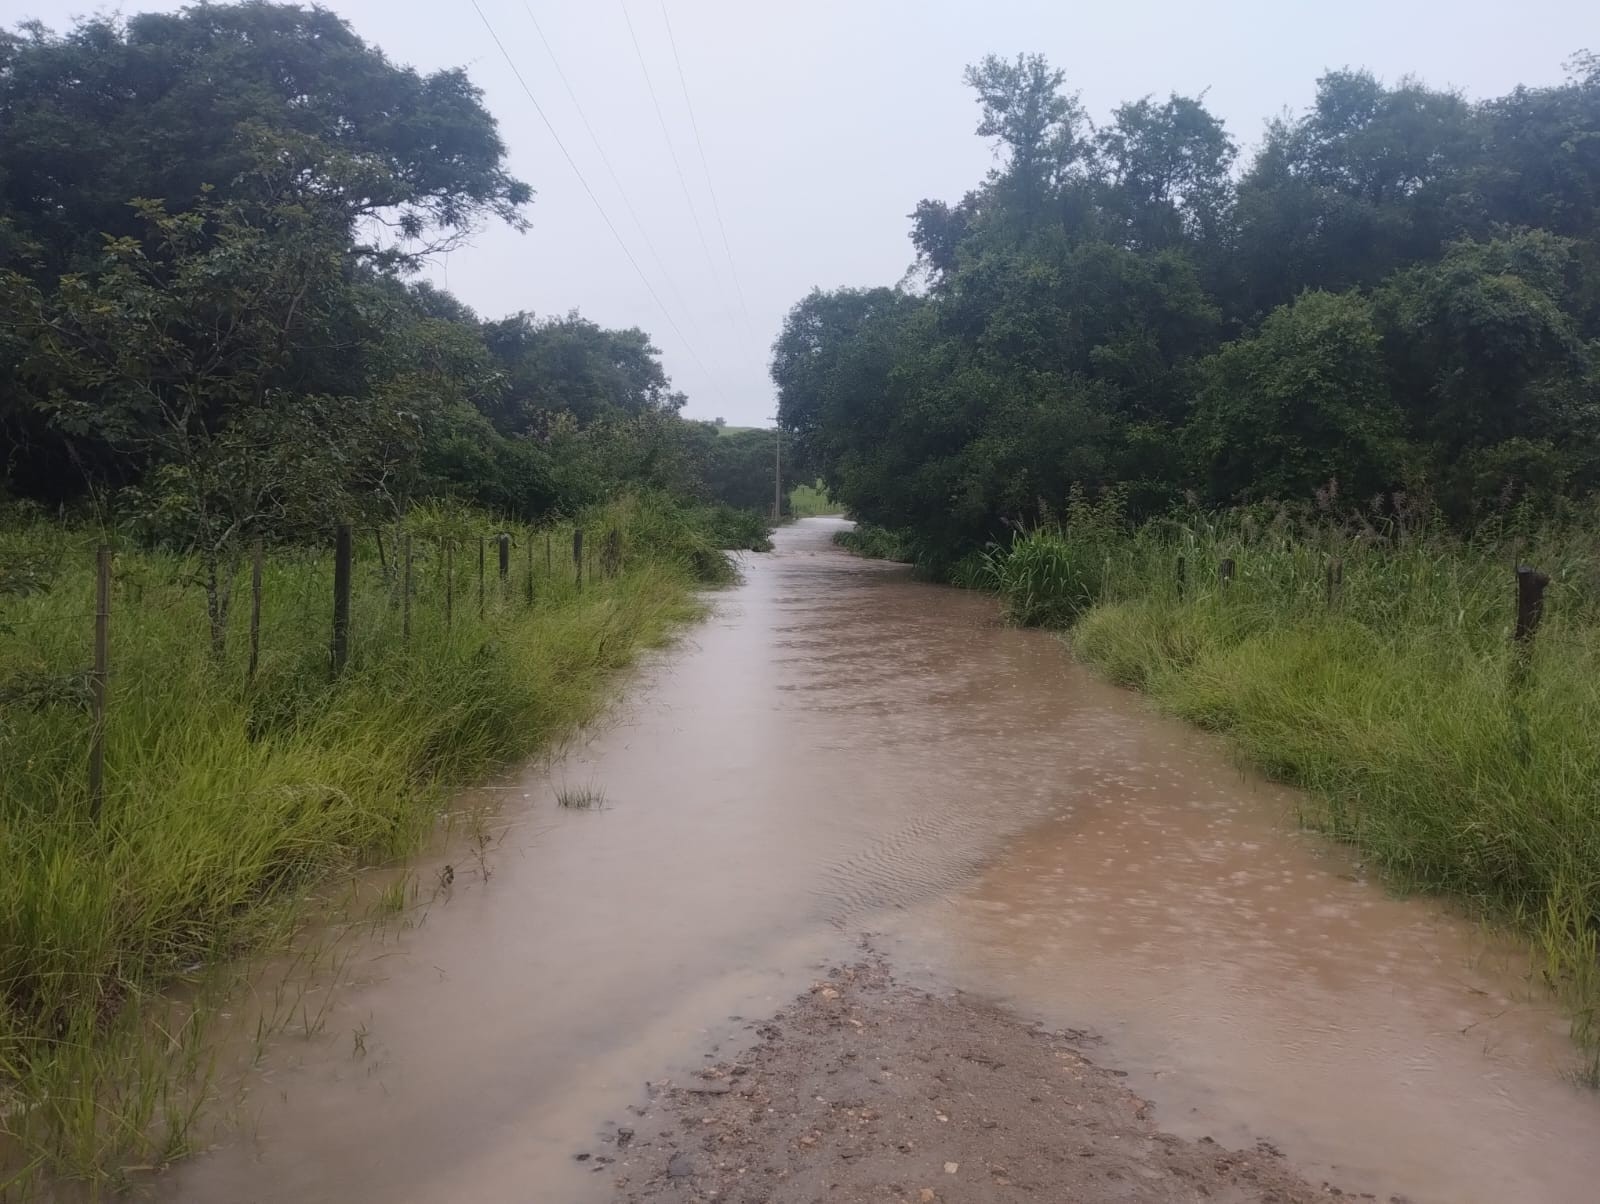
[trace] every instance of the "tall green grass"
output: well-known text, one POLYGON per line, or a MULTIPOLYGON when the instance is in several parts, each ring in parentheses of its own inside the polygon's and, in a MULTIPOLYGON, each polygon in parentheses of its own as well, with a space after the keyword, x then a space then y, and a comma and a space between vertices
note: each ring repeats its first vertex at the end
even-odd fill
POLYGON ((1600 968, 1595 941, 1600 928, 1600 551, 1587 527, 1490 532, 1470 541, 1412 524, 1338 523, 1261 512, 1193 517, 1129 530, 1109 511, 1086 508, 1073 519, 990 550, 979 582, 996 590, 1015 621, 1068 628, 1076 654, 1117 681, 1149 691, 1167 710, 1229 736, 1251 763, 1308 791, 1307 822, 1357 846, 1402 887, 1451 895, 1530 934, 1539 952, 1541 977, 1572 1007, 1575 1034, 1600 1073, 1600 968), (1512 648, 1515 560, 1527 559, 1552 575, 1544 624, 1526 656, 1512 648), (1328 566, 1342 562, 1343 586, 1329 599, 1328 566), (1235 577, 1224 585, 1219 569, 1224 558, 1235 561, 1235 577))
POLYGON ((93 614, 92 545, 109 535, 37 523, 0 530, 7 593, 0 594, 0 1125, 0 1185, 20 1173, 10 1194, 26 1194, 49 1175, 115 1186, 130 1165, 157 1163, 183 1152, 203 1092, 192 1081, 206 1058, 200 1025, 167 1028, 166 988, 283 934, 313 886, 333 871, 391 858, 416 846, 454 790, 537 748, 603 706, 608 675, 695 612, 694 586, 727 579, 732 570, 701 522, 667 505, 626 500, 583 517, 590 570, 580 588, 572 562, 572 523, 545 530, 515 529, 510 576, 502 586, 489 516, 456 510, 418 510, 409 519, 415 588, 410 641, 402 635, 398 528, 361 540, 356 561, 349 668, 336 680, 329 675, 332 558, 327 551, 275 547, 266 556, 258 674, 247 681, 248 580, 239 579, 229 645, 220 661, 210 653, 203 602, 185 558, 120 546, 115 559, 104 812, 91 822, 85 772, 89 719, 83 705, 93 614), (622 557, 615 577, 598 570, 611 530, 622 557), (480 616, 478 537, 491 536, 480 616), (441 540, 455 542, 448 580, 441 540))

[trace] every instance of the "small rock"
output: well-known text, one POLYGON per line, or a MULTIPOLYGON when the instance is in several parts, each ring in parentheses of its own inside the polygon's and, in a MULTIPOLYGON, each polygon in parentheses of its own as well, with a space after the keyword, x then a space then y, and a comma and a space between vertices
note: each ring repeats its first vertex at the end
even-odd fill
POLYGON ((936 1198, 935 1192, 930 1188, 924 1188, 919 1191, 919 1201, 923 1204, 931 1204, 936 1198))
POLYGON ((616 1137, 616 1145, 619 1150, 627 1147, 632 1141, 635 1135, 635 1131, 631 1128, 626 1127, 622 1127, 618 1129, 616 1137))
POLYGON ((953 1175, 957 1173, 960 1165, 956 1162, 946 1161, 943 1168, 945 1173, 953 1175))
POLYGON ((586 1152, 574 1154, 574 1160, 580 1162, 588 1161, 591 1157, 591 1153, 586 1152))
POLYGON ((684 1179, 693 1175, 693 1166, 690 1158, 685 1152, 680 1151, 673 1154, 668 1163, 667 1170, 668 1177, 672 1179, 684 1179))

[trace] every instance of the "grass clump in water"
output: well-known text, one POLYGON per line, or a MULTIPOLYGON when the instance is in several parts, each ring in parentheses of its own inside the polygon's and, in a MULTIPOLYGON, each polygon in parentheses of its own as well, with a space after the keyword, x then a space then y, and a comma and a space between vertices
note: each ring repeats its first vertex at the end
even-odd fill
POLYGON ((156 1164, 184 1153, 205 1094, 209 1051, 196 1007, 173 1007, 166 988, 286 934, 314 886, 334 871, 390 859, 415 847, 452 791, 544 745, 603 707, 609 675, 695 613, 694 587, 731 577, 729 562, 694 516, 665 504, 628 499, 584 516, 590 561, 616 530, 616 574, 593 569, 580 588, 570 555, 573 525, 516 532, 510 579, 498 581, 490 516, 457 510, 418 510, 406 522, 414 553, 410 637, 405 636, 395 552, 401 531, 358 543, 348 669, 331 679, 328 649, 332 562, 327 550, 272 549, 266 557, 258 673, 247 680, 248 573, 236 585, 235 623, 222 658, 210 652, 203 601, 184 557, 121 547, 114 562, 104 812, 91 822, 85 770, 89 725, 80 687, 92 633, 94 543, 116 536, 34 523, 0 530, 0 564, 35 566, 33 585, 0 594, 0 1038, 0 1184, 21 1173, 9 1191, 25 1195, 46 1176, 80 1178, 97 1188, 121 1184, 130 1166, 156 1164), (477 539, 489 538, 488 577, 479 614, 477 539), (442 540, 456 541, 447 577, 442 540))
POLYGON ((556 791, 556 801, 561 808, 590 810, 602 808, 606 802, 606 794, 603 788, 593 785, 559 787, 556 791))

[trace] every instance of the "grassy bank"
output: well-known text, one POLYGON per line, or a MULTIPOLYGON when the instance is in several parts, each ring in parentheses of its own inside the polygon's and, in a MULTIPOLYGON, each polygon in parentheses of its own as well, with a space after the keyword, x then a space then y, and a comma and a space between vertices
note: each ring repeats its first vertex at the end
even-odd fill
POLYGON ((480 615, 477 541, 498 531, 483 514, 429 510, 411 516, 414 591, 408 640, 399 586, 400 530, 366 534, 356 548, 349 666, 335 681, 329 671, 332 558, 325 550, 272 549, 266 554, 258 672, 247 680, 248 578, 241 574, 227 649, 214 657, 191 564, 175 556, 121 549, 114 561, 103 812, 93 821, 86 783, 85 667, 90 659, 94 591, 92 548, 106 533, 65 531, 41 522, 0 532, 0 563, 9 567, 9 591, 0 596, 0 794, 0 1118, 16 1195, 45 1174, 115 1184, 125 1168, 182 1154, 200 1095, 191 1081, 205 1057, 199 1033, 164 1033, 151 1019, 167 987, 283 934, 314 884, 336 870, 390 858, 415 848, 454 789, 536 749, 602 707, 609 675, 695 612, 694 587, 732 574, 703 521, 668 506, 627 501, 584 517, 592 576, 579 588, 571 563, 572 526, 514 531, 510 579, 501 587, 492 537, 480 615), (621 559, 615 576, 600 570, 610 531, 621 559), (442 540, 455 547, 447 576, 442 540))
POLYGON ((1076 654, 1119 682, 1145 690, 1176 715, 1229 736, 1252 764, 1309 792, 1306 822, 1358 847, 1400 887, 1447 894, 1530 935, 1538 952, 1540 977, 1570 1005, 1592 1078, 1600 1071, 1600 971, 1595 940, 1600 927, 1600 554, 1583 528, 1493 534, 1472 542, 1411 526, 1293 522, 1281 514, 1202 516, 1130 530, 1105 514, 1082 509, 1064 525, 1023 535, 961 569, 961 577, 999 592, 1014 622, 1068 629, 1076 654), (1513 649, 1514 563, 1521 558, 1552 575, 1543 624, 1526 656, 1513 649), (1337 561, 1343 577, 1330 594, 1329 568, 1337 561), (1223 561, 1234 564, 1232 580, 1223 583, 1223 561))

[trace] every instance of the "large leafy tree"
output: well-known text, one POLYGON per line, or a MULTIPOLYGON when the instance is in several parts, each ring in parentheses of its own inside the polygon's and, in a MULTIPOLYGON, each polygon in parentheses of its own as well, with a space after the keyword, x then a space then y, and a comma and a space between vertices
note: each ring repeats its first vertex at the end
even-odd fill
POLYGON ((483 336, 503 375, 504 388, 490 412, 498 428, 509 435, 538 429, 551 415, 567 411, 585 425, 609 417, 659 411, 676 412, 684 402, 683 394, 673 390, 660 361, 660 353, 643 330, 607 330, 573 312, 558 318, 539 319, 526 312, 484 325, 483 336))
POLYGON ((345 354, 357 353, 370 334, 351 323, 341 215, 282 198, 292 181, 275 188, 269 162, 257 202, 202 200, 186 212, 173 215, 157 200, 135 205, 144 235, 109 238, 94 272, 62 276, 54 287, 42 288, 14 272, 0 274, 0 300, 20 352, 19 376, 73 455, 93 460, 81 465, 86 478, 118 485, 154 535, 199 555, 215 647, 220 652, 227 624, 231 581, 245 538, 306 533, 348 509, 357 471, 376 467, 367 440, 401 417, 392 410, 301 388, 292 349, 311 340, 345 354))
POLYGON ((298 183, 304 192, 336 207, 364 248, 390 256, 417 254, 459 238, 486 214, 517 222, 531 191, 503 170, 504 146, 476 88, 459 69, 424 75, 394 64, 327 9, 252 0, 238 4, 198 4, 176 12, 90 19, 60 36, 35 23, 0 37, 0 213, 37 248, 45 270, 60 270, 99 255, 101 235, 138 234, 138 219, 127 204, 134 197, 158 200, 177 213, 208 187, 227 194, 248 185, 257 162, 252 133, 263 131, 317 142, 322 150, 298 183))
POLYGON ((1193 419, 1186 434, 1212 500, 1226 502, 1262 497, 1307 499, 1330 482, 1355 498, 1365 498, 1398 484, 1402 476, 1401 419, 1385 379, 1381 342, 1369 301, 1358 295, 1308 291, 1293 303, 1274 310, 1256 333, 1226 345, 1203 363, 1193 419))

